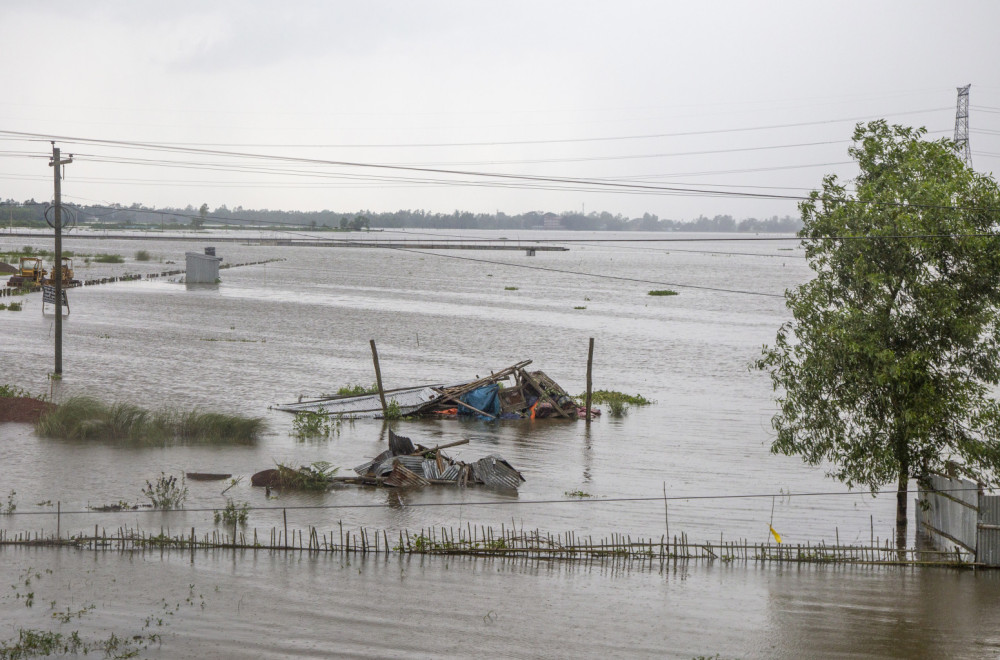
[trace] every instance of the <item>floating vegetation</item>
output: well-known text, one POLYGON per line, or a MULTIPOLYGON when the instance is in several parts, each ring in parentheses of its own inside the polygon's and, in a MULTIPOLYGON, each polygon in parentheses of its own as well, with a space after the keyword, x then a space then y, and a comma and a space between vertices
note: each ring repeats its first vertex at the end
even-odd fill
POLYGON ((42 416, 36 425, 36 432, 41 436, 71 440, 109 440, 142 443, 161 443, 175 441, 210 444, 250 444, 256 441, 265 427, 264 419, 198 411, 180 412, 168 409, 152 412, 126 402, 119 402, 109 405, 91 397, 71 397, 50 412, 42 416))
POLYGON ((135 260, 144 262, 146 261, 150 261, 151 257, 150 253, 146 250, 138 250, 135 254, 135 260))
MULTIPOLYGON (((639 394, 632 395, 617 391, 603 390, 594 390, 591 397, 592 403, 601 404, 605 404, 615 400, 623 401, 629 405, 640 406, 650 405, 654 402, 639 394)), ((574 398, 582 401, 586 398, 586 393, 582 393, 574 398)))
POLYGON ((594 497, 588 493, 581 490, 576 490, 574 491, 567 491, 564 493, 567 497, 578 498, 587 498, 594 497))
MULTIPOLYGON (((610 414, 615 417, 621 417, 627 414, 630 406, 640 406, 649 405, 653 402, 638 394, 632 395, 616 391, 602 390, 597 390, 592 392, 591 400, 593 404, 602 404, 607 405, 610 414)), ((587 394, 583 393, 573 398, 581 402, 585 400, 587 394)))
POLYGON ((200 341, 213 342, 221 342, 244 343, 266 343, 266 339, 259 339, 233 338, 200 338, 200 341))
POLYGON ((574 306, 573 309, 578 310, 584 310, 588 308, 585 306, 574 306))
POLYGON ((249 503, 244 501, 237 504, 232 498, 227 498, 227 503, 224 509, 214 511, 214 520, 216 524, 222 523, 229 525, 233 525, 237 524, 246 525, 249 515, 249 503))
POLYGON ((399 403, 394 398, 386 403, 386 407, 383 416, 384 420, 397 420, 403 417, 399 403))
POLYGON ((18 311, 22 311, 23 307, 23 303, 19 301, 16 301, 5 304, 0 302, 0 310, 18 311))
POLYGON ((647 295, 654 296, 671 296, 680 295, 676 291, 670 290, 650 290, 647 295))
POLYGON ((506 286, 505 285, 504 290, 509 291, 514 291, 518 290, 518 287, 514 286, 506 286))
POLYGON ((327 490, 330 485, 330 478, 336 475, 339 469, 327 461, 317 461, 309 465, 296 468, 279 462, 276 467, 277 474, 273 483, 274 487, 287 489, 310 490, 327 490))
POLYGON ((125 260, 123 256, 115 254, 110 254, 102 253, 94 255, 93 254, 92 261, 99 263, 109 263, 113 264, 124 263, 125 260))
POLYGON ((2 508, 2 513, 6 515, 10 515, 14 513, 17 509, 16 500, 16 491, 12 490, 8 493, 6 505, 2 508))
POLYGON ((296 413, 293 422, 293 429, 290 435, 301 440, 310 439, 328 439, 333 436, 340 436, 342 421, 340 417, 332 418, 326 413, 325 409, 321 408, 317 411, 305 411, 296 413))

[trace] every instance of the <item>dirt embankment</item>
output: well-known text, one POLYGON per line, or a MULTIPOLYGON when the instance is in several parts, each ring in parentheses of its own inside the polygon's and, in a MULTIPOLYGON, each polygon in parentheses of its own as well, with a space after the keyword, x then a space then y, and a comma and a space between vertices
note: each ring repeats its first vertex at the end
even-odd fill
POLYGON ((0 423, 7 422, 36 423, 41 416, 54 408, 54 404, 34 398, 24 397, 0 397, 0 423))

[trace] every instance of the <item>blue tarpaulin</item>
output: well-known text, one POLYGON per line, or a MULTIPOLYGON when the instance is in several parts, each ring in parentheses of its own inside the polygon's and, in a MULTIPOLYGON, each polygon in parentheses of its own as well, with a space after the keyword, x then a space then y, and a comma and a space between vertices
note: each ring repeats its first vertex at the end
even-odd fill
MULTIPOLYGON (((499 388, 498 384, 492 384, 483 386, 466 393, 460 397, 461 401, 495 417, 499 415, 500 411, 500 405, 498 396, 499 388)), ((480 419, 489 419, 459 405, 458 410, 458 415, 474 415, 480 419)))

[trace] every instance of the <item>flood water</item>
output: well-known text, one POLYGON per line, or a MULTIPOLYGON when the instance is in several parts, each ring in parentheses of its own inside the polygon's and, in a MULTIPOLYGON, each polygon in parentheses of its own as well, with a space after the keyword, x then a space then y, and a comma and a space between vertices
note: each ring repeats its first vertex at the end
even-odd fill
MULTIPOLYGON (((283 260, 221 271, 221 284, 192 286, 164 278, 73 289, 64 330, 63 381, 51 383, 53 316, 42 314, 40 294, 28 296, 22 313, 0 312, 0 381, 61 398, 81 394, 157 407, 192 408, 266 417, 269 431, 256 446, 126 448, 109 443, 85 444, 38 438, 29 425, 0 424, 0 507, 15 490, 18 515, 0 518, 6 531, 53 530, 58 502, 62 534, 93 532, 94 527, 212 531, 212 510, 226 504, 220 482, 190 482, 186 511, 95 513, 87 507, 142 500, 142 488, 161 473, 224 472, 245 478, 226 494, 254 506, 247 529, 271 530, 287 512, 289 527, 404 529, 485 525, 604 536, 613 533, 659 538, 665 533, 664 490, 669 498, 669 534, 684 532, 693 540, 766 540, 771 523, 787 542, 863 543, 892 536, 895 497, 855 494, 797 458, 770 455, 772 394, 768 377, 747 367, 787 317, 781 292, 808 279, 809 271, 796 242, 780 241, 659 243, 607 242, 608 238, 694 238, 698 235, 468 232, 466 236, 558 240, 601 238, 603 243, 566 243, 568 252, 430 251, 262 246, 217 241, 64 240, 64 250, 126 255, 126 264, 76 264, 79 277, 91 278, 183 268, 184 252, 213 244, 227 263, 283 260), (471 439, 448 453, 467 462, 495 452, 521 470, 527 481, 516 494, 473 488, 400 492, 344 486, 324 494, 267 494, 249 486, 249 475, 278 463, 331 462, 345 472, 386 448, 386 428, 380 421, 358 420, 329 440, 301 442, 290 435, 292 416, 267 407, 374 381, 369 339, 377 342, 385 387, 467 380, 527 358, 573 394, 584 391, 589 337, 595 338, 594 387, 642 394, 656 403, 615 419, 606 413, 591 425, 554 420, 498 422, 398 421, 391 428, 425 445, 471 439), (668 287, 681 295, 654 298, 646 292, 668 287), (132 260, 140 248, 153 254, 150 263, 132 260)), ((0 640, 14 636, 18 627, 51 628, 46 607, 96 607, 62 629, 134 632, 166 600, 180 605, 148 657, 466 656, 488 652, 501 657, 942 657, 996 657, 1000 577, 988 572, 696 563, 649 567, 438 558, 363 559, 290 553, 175 552, 127 554, 73 550, 0 548, 0 577, 13 585, 28 567, 46 571, 31 609, 9 592, 0 598, 0 640)), ((52 248, 42 239, 0 236, 0 251, 28 245, 52 248)))

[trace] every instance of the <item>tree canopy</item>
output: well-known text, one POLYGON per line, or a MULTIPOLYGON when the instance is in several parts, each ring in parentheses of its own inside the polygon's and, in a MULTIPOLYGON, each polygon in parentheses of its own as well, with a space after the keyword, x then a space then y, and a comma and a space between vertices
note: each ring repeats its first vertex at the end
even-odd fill
POLYGON ((810 464, 831 464, 830 475, 852 486, 859 485, 875 490, 894 482, 897 486, 897 543, 905 543, 908 480, 958 464, 988 484, 1000 473, 1000 408, 995 397, 1000 377, 1000 191, 995 180, 966 168, 949 140, 924 141, 925 131, 875 122, 857 125, 850 153, 860 170, 852 193, 832 175, 800 205, 806 256, 816 277, 785 295, 793 319, 780 327, 773 347, 765 346, 756 367, 769 371, 780 409, 773 419, 775 454, 800 455, 810 464))

